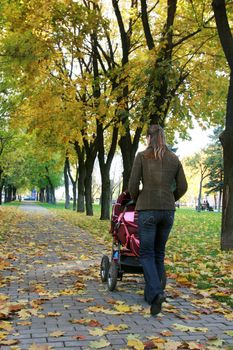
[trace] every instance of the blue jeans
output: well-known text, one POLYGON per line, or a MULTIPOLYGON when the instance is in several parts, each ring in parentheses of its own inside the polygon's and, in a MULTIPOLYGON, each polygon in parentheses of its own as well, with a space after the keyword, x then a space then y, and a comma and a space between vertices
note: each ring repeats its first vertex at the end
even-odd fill
POLYGON ((165 270, 164 266, 165 248, 174 220, 174 211, 170 210, 146 210, 144 211, 138 211, 139 238, 140 240, 140 260, 143 270, 145 281, 145 299, 150 305, 153 301, 153 300, 158 294, 163 292, 161 285, 161 280, 165 270))

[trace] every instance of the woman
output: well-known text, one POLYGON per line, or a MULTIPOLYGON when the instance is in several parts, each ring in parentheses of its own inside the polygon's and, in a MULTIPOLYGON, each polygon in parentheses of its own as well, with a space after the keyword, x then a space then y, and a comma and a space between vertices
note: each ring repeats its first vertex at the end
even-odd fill
POLYGON ((167 148, 163 129, 158 125, 151 125, 148 130, 147 135, 147 140, 148 146, 143 152, 139 152, 136 157, 132 169, 128 189, 132 198, 136 201, 136 210, 138 210, 139 240, 140 238, 140 261, 142 265, 144 274, 145 282, 144 298, 151 306, 151 314, 156 315, 161 311, 162 303, 166 300, 161 285, 161 280, 165 271, 164 268, 165 246, 174 221, 175 202, 183 196, 187 189, 187 183, 181 163, 176 155, 167 148), (142 182, 142 190, 139 191, 140 182, 142 182))

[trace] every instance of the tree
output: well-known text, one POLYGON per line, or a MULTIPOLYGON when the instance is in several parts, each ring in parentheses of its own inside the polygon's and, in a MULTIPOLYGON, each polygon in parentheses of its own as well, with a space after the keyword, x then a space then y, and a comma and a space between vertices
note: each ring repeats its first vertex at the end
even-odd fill
POLYGON ((233 155, 232 151, 233 147, 233 40, 226 9, 228 1, 222 0, 214 0, 212 3, 219 37, 227 62, 230 70, 229 79, 229 87, 227 97, 226 115, 225 124, 225 129, 221 135, 220 138, 223 148, 224 170, 223 204, 222 215, 221 242, 221 249, 226 250, 233 249, 233 175, 232 177, 233 171, 233 155))
POLYGON ((199 174, 199 187, 197 209, 199 211, 201 211, 202 207, 202 194, 203 184, 204 180, 208 178, 212 170, 212 164, 209 163, 209 159, 207 158, 206 149, 205 151, 204 149, 199 152, 194 154, 195 155, 191 157, 186 160, 186 165, 192 168, 194 172, 199 174))
POLYGON ((218 193, 218 205, 216 201, 217 199, 215 194, 215 209, 219 209, 217 210, 220 211, 222 205, 223 179, 223 160, 222 147, 219 138, 219 136, 222 131, 222 127, 220 127, 216 129, 215 128, 213 137, 210 137, 212 141, 206 149, 207 159, 210 166, 210 172, 209 177, 207 182, 204 186, 207 190, 207 194, 213 193, 216 194, 218 193))
MULTIPOLYGON (((123 11, 118 1, 112 0, 113 5, 118 24, 121 41, 121 53, 122 81, 119 77, 122 91, 121 116, 120 121, 124 131, 119 142, 121 148, 124 167, 123 189, 127 186, 134 156, 138 146, 138 141, 146 124, 157 123, 166 128, 166 132, 170 141, 174 141, 174 134, 176 130, 184 138, 187 128, 192 126, 192 119, 196 118, 202 125, 206 123, 214 123, 218 124, 221 117, 220 108, 223 108, 223 99, 216 96, 221 94, 225 87, 225 76, 218 76, 219 84, 217 91, 216 83, 218 64, 223 59, 219 53, 215 38, 215 32, 211 25, 213 15, 210 4, 207 5, 203 2, 180 2, 172 0, 157 1, 141 0, 140 10, 137 1, 132 1, 128 23, 124 18, 123 11), (140 102, 131 111, 128 104, 133 91, 136 96, 136 88, 140 93, 140 102), (132 72, 137 66, 138 61, 138 70, 131 81, 132 72), (210 75, 210 64, 215 68, 210 75), (214 107, 218 104, 218 108, 214 107)), ((130 8, 126 1, 124 10, 130 8)))
POLYGON ((54 143, 62 148, 63 164, 69 147, 74 147, 78 164, 78 210, 84 211, 84 195, 86 200, 86 211, 88 215, 93 215, 91 186, 94 161, 98 153, 102 179, 102 201, 101 218, 109 218, 110 187, 109 172, 118 140, 123 160, 123 189, 127 187, 131 168, 141 135, 147 125, 152 122, 158 122, 166 128, 166 133, 171 142, 174 138, 175 130, 184 137, 187 127, 192 125, 193 115, 202 123, 217 123, 221 117, 222 97, 226 76, 218 73, 222 60, 215 38, 215 30, 209 26, 212 18, 211 5, 203 2, 162 0, 155 3, 151 0, 131 1, 112 1, 111 21, 104 15, 106 2, 86 0, 75 1, 71 0, 57 1, 34 0, 10 2, 5 0, 1 4, 2 15, 1 22, 2 27, 1 42, 2 55, 0 58, 4 81, 10 92, 17 100, 14 111, 10 116, 15 125, 23 127, 29 133, 36 129, 45 143, 54 143), (210 70, 211 64, 215 69, 210 70))

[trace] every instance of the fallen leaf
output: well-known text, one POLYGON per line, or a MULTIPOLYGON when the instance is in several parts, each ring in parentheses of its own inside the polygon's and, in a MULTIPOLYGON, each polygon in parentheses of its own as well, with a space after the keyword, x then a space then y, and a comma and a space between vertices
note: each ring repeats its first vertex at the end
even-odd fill
POLYGON ((106 334, 106 331, 100 328, 94 328, 89 330, 89 334, 95 336, 102 336, 106 334))
POLYGON ((55 331, 51 333, 50 332, 49 336, 54 337, 59 337, 64 336, 65 333, 60 331, 55 331))
POLYGON ((30 321, 23 321, 21 322, 17 322, 17 325, 25 326, 30 325, 33 323, 30 321))
POLYGON ((19 340, 15 339, 10 339, 12 340, 2 340, 0 341, 0 345, 4 345, 8 346, 15 345, 19 343, 19 340))
POLYGON ((29 348, 28 350, 50 350, 54 349, 52 347, 48 345, 44 345, 32 344, 29 348))
POLYGON ((8 331, 11 331, 12 329, 12 324, 10 322, 4 321, 0 321, 0 329, 8 331))
POLYGON ((21 320, 22 319, 24 320, 30 318, 31 316, 30 312, 29 312, 26 310, 20 310, 18 313, 18 314, 21 320))
POLYGON ((93 298, 80 298, 75 300, 78 300, 76 301, 83 303, 91 302, 95 299, 93 298))
POLYGON ((109 342, 104 339, 99 340, 101 341, 91 341, 89 344, 90 347, 95 349, 99 349, 104 348, 110 345, 110 342, 109 342))
POLYGON ((184 332, 207 332, 208 330, 208 328, 204 328, 194 327, 178 324, 173 324, 173 327, 184 332))
POLYGON ((125 313, 132 312, 132 310, 130 306, 126 305, 114 305, 114 308, 118 311, 122 313, 125 313))
POLYGON ((144 343, 138 339, 136 338, 134 339, 129 339, 127 343, 127 346, 132 348, 136 350, 144 350, 144 343))
POLYGON ((82 324, 92 327, 98 327, 102 326, 102 325, 99 321, 91 319, 75 319, 70 321, 72 322, 70 323, 77 324, 82 324))
POLYGON ((1 340, 6 338, 8 334, 7 332, 0 332, 0 342, 1 340))
POLYGON ((72 338, 78 340, 82 340, 86 339, 86 337, 82 335, 75 335, 77 336, 73 336, 72 338))
POLYGON ((233 337, 233 330, 227 330, 229 331, 224 331, 224 333, 228 335, 233 337))
POLYGON ((128 329, 128 325, 124 324, 114 325, 115 324, 111 324, 106 327, 104 327, 104 330, 109 331, 119 331, 123 330, 128 329))
POLYGON ((165 331, 161 331, 160 333, 162 336, 169 337, 173 335, 173 333, 172 332, 168 330, 163 330, 165 331))
POLYGON ((61 316, 61 313, 57 312, 49 312, 48 311, 47 316, 54 317, 61 316))

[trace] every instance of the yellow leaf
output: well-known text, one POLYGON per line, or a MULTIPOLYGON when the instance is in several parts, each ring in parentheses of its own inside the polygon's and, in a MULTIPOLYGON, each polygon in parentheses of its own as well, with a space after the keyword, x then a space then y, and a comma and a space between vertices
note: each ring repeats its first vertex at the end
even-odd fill
POLYGON ((129 339, 127 343, 127 346, 130 347, 131 347, 136 350, 144 350, 144 346, 143 342, 138 339, 134 338, 136 339, 129 339))
POLYGON ((9 299, 10 298, 6 295, 2 294, 0 294, 0 301, 5 301, 9 299))
POLYGON ((4 340, 8 334, 9 333, 4 332, 0 332, 0 342, 3 338, 4 340))
POLYGON ((208 330, 208 328, 204 328, 194 327, 178 324, 173 324, 173 327, 184 332, 190 331, 191 332, 207 332, 208 330))
POLYGON ((15 345, 19 343, 19 340, 15 339, 16 340, 12 339, 10 340, 2 340, 0 341, 0 345, 4 345, 8 346, 15 345))
POLYGON ((20 310, 18 313, 19 317, 24 320, 30 317, 32 315, 26 310, 20 310))
POLYGON ((233 330, 227 330, 229 331, 224 331, 224 333, 228 335, 233 337, 233 330))
POLYGON ((25 326, 30 325, 33 323, 29 321, 21 321, 23 322, 18 322, 17 325, 25 326))
POLYGON ((7 331, 11 331, 12 330, 12 326, 10 322, 5 321, 1 321, 0 324, 0 329, 7 330, 7 331))
POLYGON ((118 331, 128 329, 128 326, 125 324, 113 325, 115 324, 111 324, 106 327, 104 327, 104 330, 109 331, 118 331))
POLYGON ((95 329, 90 329, 89 331, 89 335, 90 334, 94 336, 102 336, 106 334, 106 331, 100 328, 93 328, 95 329))
POLYGON ((90 307, 89 306, 88 311, 93 312, 101 312, 106 314, 115 315, 119 315, 120 313, 119 311, 113 310, 108 309, 101 306, 92 306, 94 307, 90 307))
POLYGON ((55 331, 51 333, 50 332, 49 336, 54 337, 60 337, 64 335, 66 333, 59 331, 55 331))
POLYGON ((233 313, 229 314, 224 315, 224 317, 231 321, 232 320, 233 322, 233 313))
POLYGON ((83 254, 78 258, 81 260, 90 260, 90 257, 86 256, 83 254))
POLYGON ((110 342, 109 342, 104 339, 99 340, 101 341, 91 341, 89 345, 90 345, 91 348, 98 349, 104 348, 110 345, 110 342))
POLYGON ((126 305, 114 305, 115 309, 120 312, 125 313, 130 312, 132 311, 130 306, 126 305))
POLYGON ((45 345, 32 344, 29 348, 28 350, 52 350, 53 348, 51 346, 45 345))
POLYGON ((222 347, 223 343, 223 340, 218 338, 214 339, 208 341, 208 345, 210 345, 216 347, 222 347))

